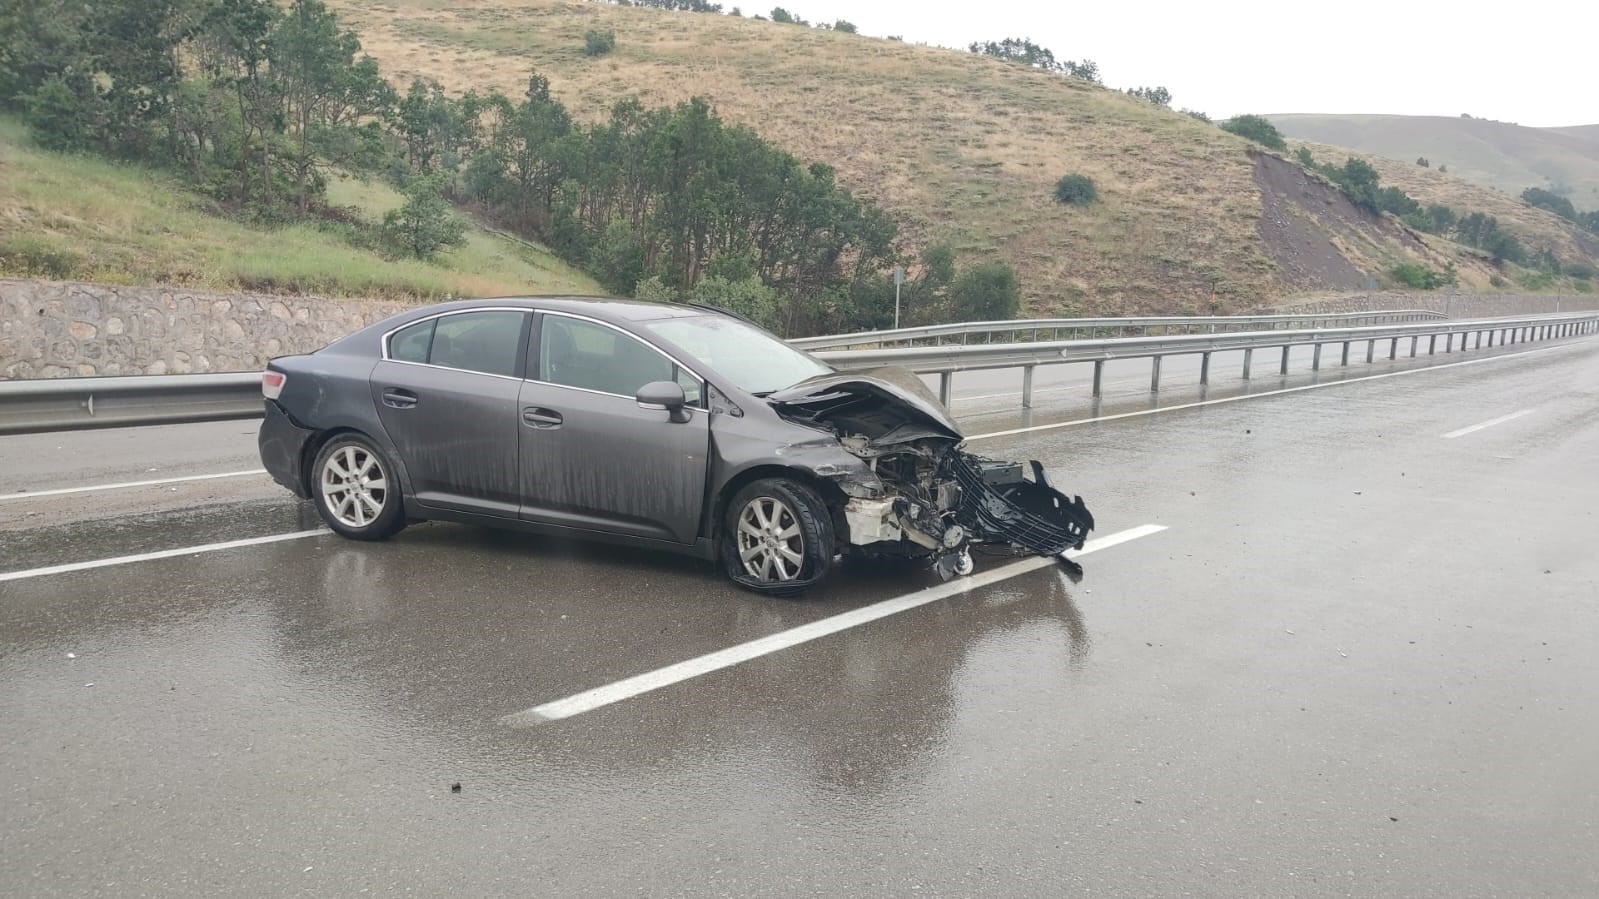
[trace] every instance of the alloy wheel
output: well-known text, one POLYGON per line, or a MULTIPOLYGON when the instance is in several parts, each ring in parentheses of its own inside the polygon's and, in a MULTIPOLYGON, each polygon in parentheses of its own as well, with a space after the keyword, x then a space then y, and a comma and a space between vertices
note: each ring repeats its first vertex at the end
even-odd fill
POLYGON ((737 532, 739 556, 746 572, 753 577, 770 582, 792 581, 799 576, 804 563, 804 539, 798 519, 788 505, 774 497, 758 496, 750 501, 740 513, 737 532))
POLYGON ((351 444, 343 447, 326 457, 321 474, 321 491, 326 508, 337 521, 346 526, 359 529, 370 526, 383 512, 388 496, 386 476, 375 454, 360 446, 351 444))

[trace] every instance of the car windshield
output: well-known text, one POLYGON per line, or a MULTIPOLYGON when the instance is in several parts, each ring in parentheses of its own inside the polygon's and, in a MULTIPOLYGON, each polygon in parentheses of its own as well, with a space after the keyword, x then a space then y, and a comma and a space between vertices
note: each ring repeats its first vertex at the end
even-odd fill
POLYGON ((701 315, 644 322, 643 327, 680 347, 698 361, 740 388, 753 394, 766 394, 833 370, 824 363, 792 347, 765 331, 735 319, 717 315, 701 315))

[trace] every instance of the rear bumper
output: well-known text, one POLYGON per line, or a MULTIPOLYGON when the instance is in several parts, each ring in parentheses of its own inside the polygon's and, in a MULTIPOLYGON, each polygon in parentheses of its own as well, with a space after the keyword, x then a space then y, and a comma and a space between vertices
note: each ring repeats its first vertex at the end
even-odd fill
POLYGON ((265 400, 265 416, 259 432, 258 443, 263 466, 274 480, 301 498, 309 498, 304 475, 305 449, 317 432, 299 426, 292 421, 276 401, 265 400))

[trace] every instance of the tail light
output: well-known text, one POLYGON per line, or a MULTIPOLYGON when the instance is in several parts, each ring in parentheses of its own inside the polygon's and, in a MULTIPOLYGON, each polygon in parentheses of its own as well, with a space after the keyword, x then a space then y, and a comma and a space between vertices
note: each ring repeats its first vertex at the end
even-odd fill
POLYGON ((262 385, 262 393, 265 398, 275 400, 279 397, 286 381, 286 374, 269 370, 262 373, 261 379, 262 385))

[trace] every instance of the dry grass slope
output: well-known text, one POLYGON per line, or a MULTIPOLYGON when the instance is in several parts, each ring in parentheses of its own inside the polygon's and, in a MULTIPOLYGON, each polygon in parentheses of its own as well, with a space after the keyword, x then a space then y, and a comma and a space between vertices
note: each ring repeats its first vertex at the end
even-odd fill
MULTIPOLYGON (((1577 228, 1553 213, 1527 205, 1518 198, 1487 187, 1464 183, 1448 174, 1441 174, 1436 170, 1374 154, 1352 153, 1348 148, 1295 140, 1291 145, 1308 147, 1318 161, 1340 164, 1352 155, 1364 159, 1379 171, 1383 184, 1397 186, 1423 204, 1440 203, 1451 206, 1461 213, 1475 211, 1494 216, 1532 251, 1548 246, 1563 261, 1599 258, 1599 237, 1577 228)), ((1448 243, 1432 236, 1423 236, 1431 246, 1448 243)))
POLYGON ((1532 128, 1481 119, 1417 116, 1362 115, 1274 115, 1269 118, 1290 138, 1338 146, 1413 164, 1418 157, 1426 157, 1434 168, 1446 164, 1450 175, 1515 196, 1528 187, 1563 188, 1578 209, 1599 209, 1599 125, 1556 129, 1532 128))

